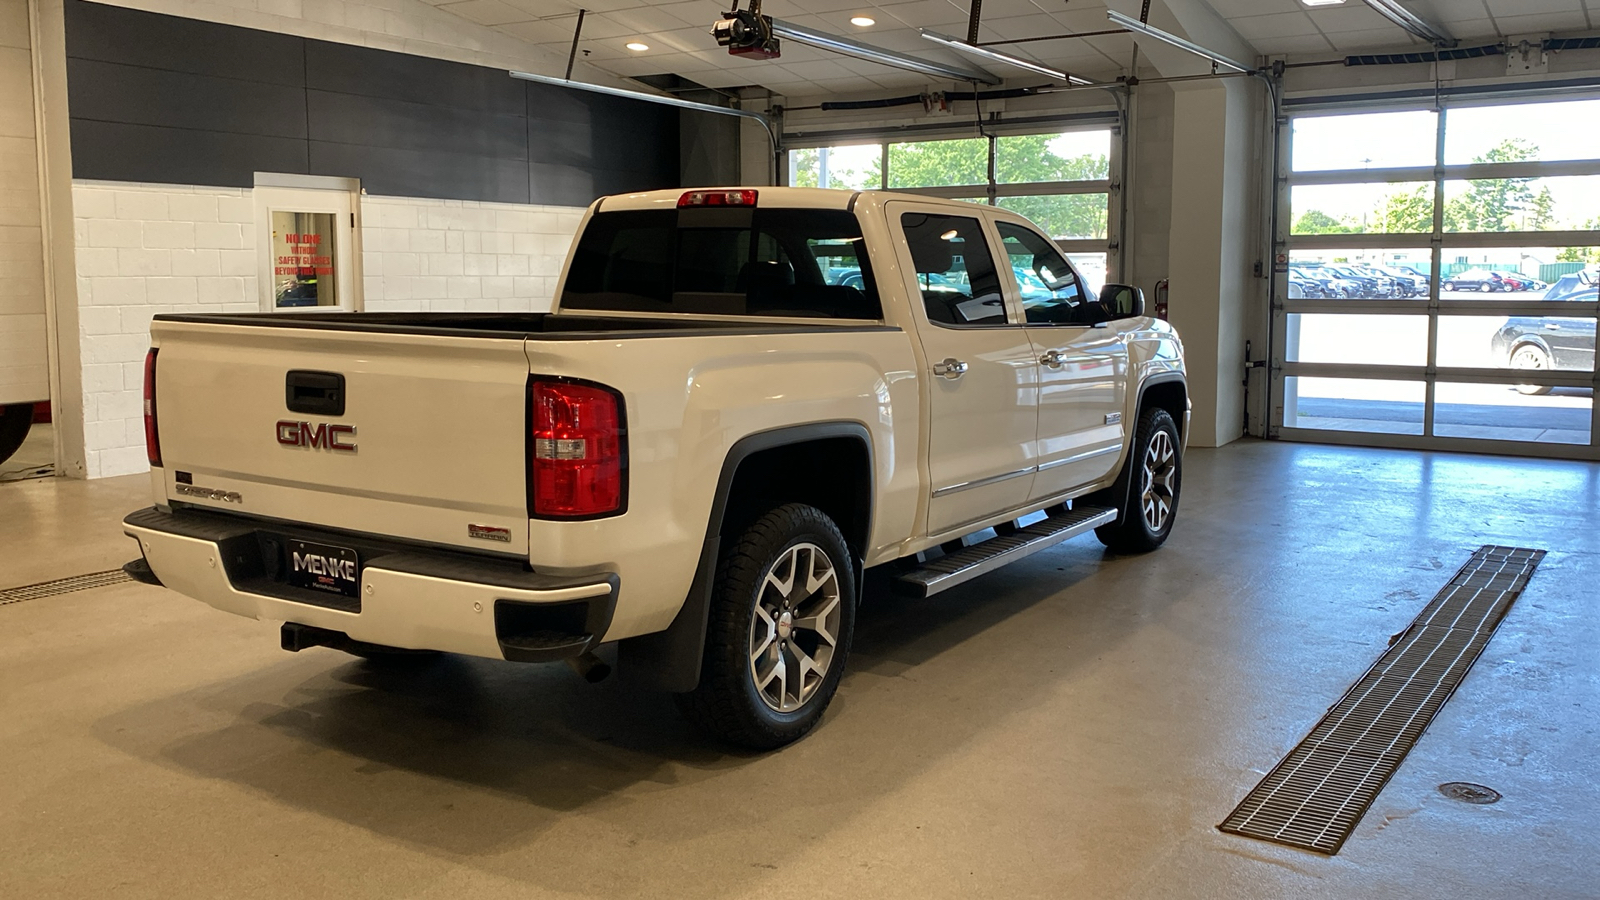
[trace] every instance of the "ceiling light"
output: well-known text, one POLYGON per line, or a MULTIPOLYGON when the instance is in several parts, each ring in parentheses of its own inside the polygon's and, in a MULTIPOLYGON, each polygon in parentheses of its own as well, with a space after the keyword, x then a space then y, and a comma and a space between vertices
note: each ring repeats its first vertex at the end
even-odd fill
POLYGON ((650 49, 648 45, 638 41, 633 41, 626 44, 626 48, 632 51, 639 52, 646 51, 650 49))
POLYGON ((799 43, 884 65, 924 74, 938 79, 996 85, 1001 82, 997 76, 976 67, 969 68, 928 60, 858 41, 844 36, 812 30, 774 17, 771 21, 774 34, 799 43))
POLYGON ((763 126, 775 153, 779 144, 776 133, 767 117, 758 112, 685 100, 677 97, 609 87, 510 69, 509 75, 516 79, 580 90, 709 113, 751 119, 763 126))
POLYGON ((1185 39, 1153 27, 1115 10, 1108 10, 1108 18, 1116 24, 1134 33, 1159 40, 1186 51, 1210 60, 1214 65, 1235 70, 1242 73, 1252 72, 1254 68, 1185 39))
POLYGON ((849 20, 851 24, 860 27, 870 27, 876 24, 876 20, 867 16, 854 16, 849 20))
POLYGON ((1318 7, 1336 5, 1342 5, 1347 0, 1301 0, 1302 4, 1308 7, 1318 7))
POLYGON ((1015 56, 965 42, 957 38, 924 29, 919 33, 924 38, 962 52, 980 56, 1000 63, 1035 72, 1060 81, 1066 81, 1075 85, 1090 85, 1091 81, 1015 56))

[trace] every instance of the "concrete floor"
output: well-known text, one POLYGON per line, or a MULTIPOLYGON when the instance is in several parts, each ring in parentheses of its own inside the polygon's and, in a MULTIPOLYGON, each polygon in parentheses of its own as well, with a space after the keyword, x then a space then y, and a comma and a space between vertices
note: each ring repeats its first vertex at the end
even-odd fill
MULTIPOLYGON (((564 669, 450 658, 414 673, 382 671, 323 648, 291 656, 277 649, 276 625, 234 618, 160 589, 131 584, 0 606, 0 897, 689 897, 1223 897, 1600 897, 1600 785, 1594 760, 1600 717, 1600 529, 1600 466, 1247 442, 1190 453, 1181 519, 1167 548, 1144 558, 1107 558, 1092 538, 1074 541, 926 602, 869 595, 844 687, 820 729, 796 746, 761 757, 711 747, 679 720, 665 697, 582 683, 564 669), (1487 542, 1547 548, 1551 553, 1477 665, 1336 858, 1217 833, 1214 826, 1405 626, 1473 549, 1487 542), (1470 806, 1441 797, 1435 785, 1457 779, 1490 785, 1506 796, 1495 806, 1470 806)), ((52 480, 0 485, 0 587, 111 568, 133 555, 116 521, 144 501, 144 478, 83 483, 52 480)))

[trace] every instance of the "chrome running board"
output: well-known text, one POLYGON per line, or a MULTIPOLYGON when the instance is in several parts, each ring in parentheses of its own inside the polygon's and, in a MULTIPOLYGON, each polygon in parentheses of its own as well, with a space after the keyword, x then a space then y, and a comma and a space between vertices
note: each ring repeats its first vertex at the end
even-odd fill
POLYGON ((892 584, 896 593, 914 597, 928 597, 1100 527, 1114 522, 1118 514, 1115 508, 1081 505, 1066 511, 1058 511, 1040 521, 1007 534, 988 539, 926 563, 914 570, 898 576, 892 584))

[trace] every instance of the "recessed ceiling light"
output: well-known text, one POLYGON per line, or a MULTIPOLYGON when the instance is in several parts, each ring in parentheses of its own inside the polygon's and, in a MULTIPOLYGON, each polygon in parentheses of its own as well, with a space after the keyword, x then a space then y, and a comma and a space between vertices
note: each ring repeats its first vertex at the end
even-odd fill
POLYGON ((1316 7, 1336 5, 1342 5, 1346 0, 1301 0, 1302 4, 1308 7, 1316 7))
POLYGON ((849 20, 851 24, 860 27, 869 27, 876 24, 875 19, 867 16, 855 16, 849 20))
POLYGON ((628 50, 639 52, 646 51, 650 49, 648 45, 638 41, 632 41, 634 42, 629 42, 625 45, 628 50))

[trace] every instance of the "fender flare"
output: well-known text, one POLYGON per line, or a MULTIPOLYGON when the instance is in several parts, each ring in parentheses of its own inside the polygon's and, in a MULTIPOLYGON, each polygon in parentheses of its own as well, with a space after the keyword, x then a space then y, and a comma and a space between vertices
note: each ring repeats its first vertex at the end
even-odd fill
MULTIPOLYGON (((668 629, 618 641, 619 669, 623 679, 644 688, 680 693, 693 690, 699 683, 711 598, 720 552, 725 515, 739 467, 749 456, 768 450, 826 439, 849 438, 860 442, 867 456, 869 485, 866 535, 870 536, 875 494, 875 461, 870 431, 858 421, 832 421, 789 426, 748 435, 735 442, 725 457, 717 483, 697 568, 685 601, 668 629)), ((855 578, 859 603, 865 570, 858 559, 855 578)))

